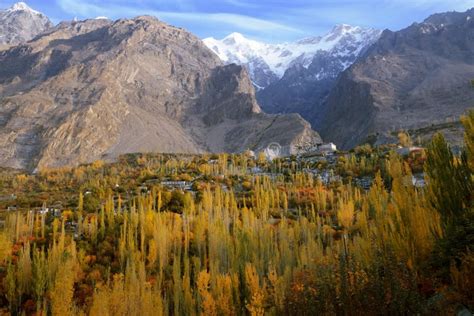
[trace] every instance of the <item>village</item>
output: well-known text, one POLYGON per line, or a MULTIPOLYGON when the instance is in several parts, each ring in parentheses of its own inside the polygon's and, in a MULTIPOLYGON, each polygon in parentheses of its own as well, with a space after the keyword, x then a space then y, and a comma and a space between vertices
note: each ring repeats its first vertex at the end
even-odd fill
MULTIPOLYGON (((8 262, 3 265, 3 284, 9 283, 11 289, 25 260, 33 255, 33 267, 56 258, 74 258, 82 272, 72 285, 78 303, 88 307, 87 301, 110 282, 126 282, 131 262, 144 272, 143 284, 149 279, 162 285, 156 292, 170 291, 166 284, 173 280, 184 280, 185 270, 173 276, 180 268, 192 267, 189 273, 195 279, 189 284, 200 284, 200 276, 220 266, 240 262, 234 270, 236 277, 251 262, 259 263, 260 258, 265 258, 263 269, 272 262, 278 262, 280 278, 285 278, 285 267, 292 263, 305 273, 306 267, 321 259, 330 260, 333 267, 326 271, 328 276, 334 276, 334 268, 357 259, 354 250, 374 247, 371 257, 377 268, 380 248, 394 232, 393 227, 401 227, 400 233, 406 234, 405 226, 416 232, 422 219, 432 221, 432 227, 440 227, 440 217, 426 198, 433 191, 425 188, 425 171, 431 189, 433 181, 431 147, 426 151, 423 147, 393 145, 377 146, 363 145, 348 151, 340 150, 333 144, 322 144, 315 150, 285 155, 285 149, 274 143, 263 150, 238 154, 179 155, 175 154, 126 154, 111 162, 97 161, 75 167, 41 169, 32 174, 16 170, 0 170, 0 234, 10 236, 2 242, 7 243, 15 269, 8 262), (217 259, 214 268, 207 266, 211 257, 217 259), (299 258, 307 258, 306 263, 299 265, 299 258), (219 260, 228 257, 227 263, 219 260)), ((411 242, 424 239, 404 238, 411 235, 393 235, 393 245, 398 248, 401 242, 407 242, 402 249, 413 249, 411 242)), ((33 292, 22 292, 22 306, 28 307, 35 297, 33 292)), ((14 302, 14 296, 3 297, 3 302, 14 302)), ((390 254, 383 262, 396 262, 390 254)), ((247 284, 243 275, 238 284, 247 284)), ((323 269, 328 266, 322 262, 317 264, 323 269)), ((417 232, 432 233, 429 228, 417 232)), ((289 294, 293 286, 288 282, 289 294)))
MULTIPOLYGON (((281 149, 278 144, 271 144, 264 150, 256 154, 249 150, 243 155, 248 161, 245 170, 239 169, 233 174, 219 172, 219 165, 223 161, 218 156, 212 155, 206 160, 201 162, 203 166, 207 166, 209 170, 205 172, 194 170, 179 170, 179 168, 172 168, 159 175, 151 174, 141 180, 133 179, 122 179, 123 184, 115 183, 110 190, 114 193, 113 203, 115 211, 123 211, 132 199, 138 195, 149 194, 157 187, 170 193, 170 204, 175 211, 180 211, 185 194, 190 194, 195 197, 207 185, 214 187, 218 186, 224 192, 232 190, 237 196, 246 196, 257 178, 266 178, 275 183, 288 181, 288 170, 301 173, 311 177, 325 186, 341 185, 349 182, 365 191, 369 190, 373 182, 375 175, 373 168, 369 166, 356 175, 351 169, 361 163, 366 164, 364 156, 374 155, 378 161, 381 157, 387 157, 391 150, 405 158, 421 156, 424 148, 416 147, 387 147, 374 154, 364 153, 362 149, 358 152, 338 151, 335 144, 319 144, 315 150, 305 152, 297 155, 285 156, 280 153, 281 149)), ((18 211, 27 212, 33 216, 39 216, 50 225, 55 219, 65 220, 65 229, 76 237, 80 239, 80 226, 77 220, 73 215, 78 208, 78 194, 90 216, 102 208, 106 202, 98 196, 93 187, 84 187, 72 190, 71 194, 62 195, 54 200, 44 201, 30 200, 28 204, 20 203, 18 196, 21 192, 14 192, 0 196, 0 228, 5 225, 4 214, 18 211)), ((425 184, 423 171, 412 174, 412 185, 422 188, 425 184)), ((299 212, 295 207, 291 213, 299 212)), ((32 192, 22 192, 28 194, 32 192)))

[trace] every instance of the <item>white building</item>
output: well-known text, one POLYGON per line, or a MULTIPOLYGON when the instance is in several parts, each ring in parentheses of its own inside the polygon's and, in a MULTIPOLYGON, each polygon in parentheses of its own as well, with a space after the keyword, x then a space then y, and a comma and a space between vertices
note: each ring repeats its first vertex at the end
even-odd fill
POLYGON ((191 182, 181 181, 163 181, 162 180, 161 185, 168 188, 184 190, 191 190, 192 186, 192 184, 191 182))
POLYGON ((333 143, 326 143, 328 144, 323 144, 319 146, 318 147, 318 151, 321 153, 328 154, 337 152, 337 146, 333 143))

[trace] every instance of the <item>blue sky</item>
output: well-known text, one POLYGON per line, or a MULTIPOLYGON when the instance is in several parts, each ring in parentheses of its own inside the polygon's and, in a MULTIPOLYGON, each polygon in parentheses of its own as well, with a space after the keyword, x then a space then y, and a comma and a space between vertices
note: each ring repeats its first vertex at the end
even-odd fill
MULTIPOLYGON (((341 23, 395 30, 405 27, 415 21, 421 21, 432 13, 451 11, 464 11, 474 6, 474 0, 252 0, 138 0, 132 1, 115 0, 26 0, 27 5, 46 14, 56 23, 62 20, 93 18, 99 16, 106 16, 112 19, 148 14, 153 15, 168 23, 185 28, 201 37, 213 36, 219 39, 232 32, 240 32, 249 37, 270 42, 289 41, 313 35, 321 35, 331 29, 333 25, 341 23)), ((0 8, 8 7, 17 1, 0 0, 0 8)))

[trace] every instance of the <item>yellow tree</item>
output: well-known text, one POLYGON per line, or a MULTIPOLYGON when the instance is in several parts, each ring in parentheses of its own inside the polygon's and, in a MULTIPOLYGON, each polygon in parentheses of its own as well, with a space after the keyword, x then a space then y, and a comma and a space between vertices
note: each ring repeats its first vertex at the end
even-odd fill
POLYGON ((201 303, 201 310, 203 314, 212 316, 217 314, 216 304, 209 290, 210 282, 210 274, 206 271, 201 271, 198 276, 197 281, 197 286, 200 299, 201 303))
POLYGON ((76 266, 75 245, 73 242, 67 251, 62 256, 67 258, 59 265, 55 279, 50 289, 51 305, 51 311, 53 316, 63 316, 74 315, 73 304, 74 287, 77 265, 76 266))

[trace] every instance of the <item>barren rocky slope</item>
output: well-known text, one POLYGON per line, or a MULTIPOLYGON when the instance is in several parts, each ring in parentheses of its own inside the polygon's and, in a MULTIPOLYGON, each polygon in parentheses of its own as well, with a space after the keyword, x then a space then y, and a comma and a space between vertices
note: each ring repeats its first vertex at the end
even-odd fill
MULTIPOLYGON (((375 142, 383 142, 394 138, 397 130, 418 130, 433 131, 455 121, 469 108, 474 107, 474 87, 471 82, 474 77, 474 8, 464 13, 453 12, 433 15, 420 24, 416 23, 405 29, 397 32, 385 31, 377 43, 357 62, 341 75, 328 97, 321 111, 312 118, 313 127, 319 131, 323 137, 335 141, 338 145, 349 148, 369 139, 375 142)), ((459 129, 456 134, 461 138, 462 134, 459 129)))
POLYGON ((122 153, 135 152, 177 152, 184 153, 256 150, 264 148, 271 142, 279 142, 287 152, 293 152, 299 143, 319 141, 319 135, 298 115, 270 115, 262 113, 255 99, 253 87, 247 73, 242 67, 233 65, 226 66, 197 38, 184 30, 167 25, 154 18, 145 16, 129 20, 92 20, 60 24, 26 44, 0 52, 0 166, 33 169, 39 167, 82 163, 101 158, 112 158, 122 153))

